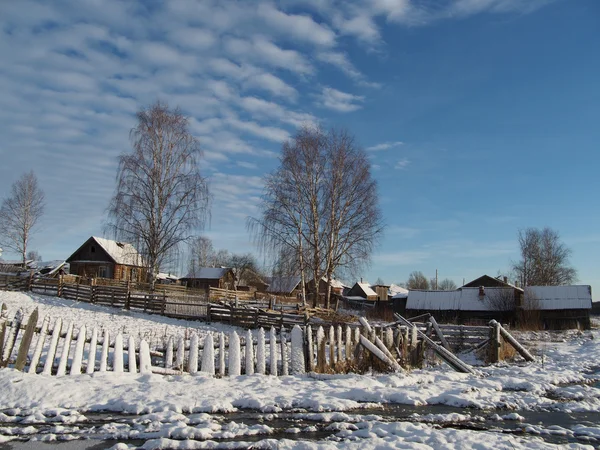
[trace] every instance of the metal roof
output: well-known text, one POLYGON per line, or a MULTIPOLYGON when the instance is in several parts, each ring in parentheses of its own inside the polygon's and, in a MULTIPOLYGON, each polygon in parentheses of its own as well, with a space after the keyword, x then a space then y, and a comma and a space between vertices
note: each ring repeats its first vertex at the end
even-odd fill
POLYGON ((201 267, 181 278, 186 279, 210 279, 215 280, 220 279, 231 269, 227 268, 201 267))
POLYGON ((529 309, 553 310, 574 309, 591 309, 592 305, 591 286, 587 285, 572 285, 568 286, 529 286, 525 288, 525 295, 524 308, 529 309))

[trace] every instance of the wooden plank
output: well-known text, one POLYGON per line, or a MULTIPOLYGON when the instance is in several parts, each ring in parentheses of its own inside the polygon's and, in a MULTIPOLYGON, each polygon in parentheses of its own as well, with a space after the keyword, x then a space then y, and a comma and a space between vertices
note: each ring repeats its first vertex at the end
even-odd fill
POLYGON ((123 352, 123 335, 120 333, 116 335, 113 354, 113 372, 118 373, 123 373, 124 369, 123 352))
POLYGON ((37 307, 30 316, 24 333, 19 347, 17 358, 15 365, 15 370, 23 371, 24 368, 27 361, 27 357, 32 341, 35 329, 37 324, 38 318, 38 309, 37 307))
POLYGON ((104 330, 102 348, 101 354, 99 372, 106 372, 108 364, 108 357, 110 342, 110 334, 108 330, 104 330))
POLYGON ((53 369, 54 360, 61 331, 62 327, 62 319, 58 318, 55 322, 49 347, 47 352, 45 364, 42 373, 45 375, 51 375, 52 367, 53 369))
MULTIPOLYGON (((500 332, 502 336, 509 344, 513 346, 518 353, 527 361, 531 362, 535 361, 534 356, 526 349, 505 329, 500 325, 500 332)), ((490 324, 492 323, 497 321, 491 321, 490 324)))
POLYGON ((174 346, 173 337, 169 335, 166 345, 165 359, 165 363, 164 365, 166 369, 172 369, 173 367, 173 348, 174 346))
POLYGON ((70 373, 70 375, 80 375, 82 366, 84 349, 85 344, 86 340, 86 329, 85 325, 82 325, 79 330, 76 343, 75 350, 73 357, 70 373))
POLYGON ((7 367, 20 330, 23 317, 23 312, 20 308, 15 315, 14 319, 13 319, 11 328, 9 330, 8 334, 0 360, 0 368, 7 367))
POLYGON ((96 327, 94 327, 92 333, 89 347, 87 364, 86 373, 91 374, 95 372, 95 367, 97 347, 98 331, 96 327))
POLYGON ((152 373, 151 359, 149 347, 148 343, 143 339, 140 343, 140 348, 139 352, 140 358, 140 374, 148 374, 152 373))
POLYGON ((446 350, 450 350, 450 347, 444 335, 437 322, 433 316, 431 316, 430 318, 429 316, 429 321, 433 327, 442 345, 446 350))
POLYGON ((133 374, 137 373, 137 367, 135 347, 135 340, 133 336, 129 336, 128 343, 128 369, 129 373, 133 373, 133 374))
POLYGON ((47 315, 43 320, 34 351, 29 367, 28 372, 30 374, 35 374, 37 371, 37 367, 39 363, 47 333, 50 319, 47 315))
POLYGON ((57 372, 56 376, 62 376, 66 374, 66 370, 68 361, 68 357, 70 352, 71 343, 73 330, 73 322, 70 322, 67 329, 67 333, 64 341, 61 355, 57 372))

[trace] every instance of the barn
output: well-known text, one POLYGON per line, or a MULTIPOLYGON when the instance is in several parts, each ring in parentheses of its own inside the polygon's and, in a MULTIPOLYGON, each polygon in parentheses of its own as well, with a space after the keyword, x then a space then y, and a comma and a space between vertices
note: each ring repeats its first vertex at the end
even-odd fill
POLYGON ((229 268, 202 267, 190 272, 184 277, 180 278, 180 282, 190 288, 199 289, 207 289, 211 288, 226 289, 235 289, 235 276, 233 270, 229 268))
POLYGON ((589 329, 591 325, 590 320, 592 305, 592 296, 591 285, 570 285, 568 286, 529 286, 525 288, 523 301, 519 306, 521 313, 529 314, 533 311, 538 311, 539 319, 545 329, 567 329, 572 328, 589 329))
POLYGON ((90 278, 104 278, 127 281, 141 281, 145 280, 147 271, 144 266, 142 257, 131 244, 116 241, 98 237, 92 236, 79 247, 66 261, 70 266, 70 274, 90 278))

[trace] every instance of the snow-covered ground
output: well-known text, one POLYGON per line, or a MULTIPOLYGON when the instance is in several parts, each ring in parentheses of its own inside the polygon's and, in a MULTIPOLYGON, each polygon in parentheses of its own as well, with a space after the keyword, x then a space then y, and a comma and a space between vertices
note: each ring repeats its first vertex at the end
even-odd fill
MULTIPOLYGON (((129 440, 142 439, 144 448, 218 448, 252 446, 264 448, 552 448, 553 444, 541 440, 538 436, 561 436, 572 438, 568 448, 582 448, 585 443, 600 445, 600 419, 562 426, 550 423, 527 424, 521 416, 524 412, 545 411, 571 417, 600 412, 600 332, 596 330, 555 334, 524 334, 525 345, 534 346, 539 359, 533 363, 506 363, 480 368, 481 376, 455 373, 445 365, 414 371, 408 374, 269 376, 256 375, 213 378, 202 374, 179 376, 116 374, 110 372, 61 377, 27 374, 10 369, 0 370, 0 442, 25 437, 42 440, 83 438, 129 440), (442 405, 458 408, 455 413, 439 416, 424 415, 407 420, 393 420, 375 415, 361 415, 359 411, 389 404, 421 406, 426 413, 427 405, 442 405), (469 430, 447 425, 490 414, 497 420, 513 421, 515 425, 511 432, 469 430), (306 414, 312 414, 318 431, 327 432, 327 438, 302 439, 313 430, 308 426, 289 426, 279 432, 270 421, 290 412, 296 421, 307 420, 306 414), (109 421, 93 432, 81 425, 90 422, 95 414, 108 412, 136 414, 127 424, 109 421), (262 415, 262 422, 249 425, 241 422, 216 420, 215 414, 238 413, 243 410, 252 410, 262 415), (43 433, 32 424, 53 424, 43 433), (246 436, 255 436, 250 444, 246 436)), ((21 307, 28 312, 39 306, 41 313, 144 337, 183 333, 190 329, 202 333, 225 330, 229 327, 176 320, 28 294, 0 292, 0 303, 6 303, 11 310, 21 307)), ((117 448, 135 448, 123 443, 117 448)))

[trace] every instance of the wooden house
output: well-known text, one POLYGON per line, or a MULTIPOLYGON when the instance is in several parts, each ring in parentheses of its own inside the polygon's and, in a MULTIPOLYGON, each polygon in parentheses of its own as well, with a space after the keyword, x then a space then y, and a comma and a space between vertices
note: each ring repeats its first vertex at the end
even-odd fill
POLYGON ((360 298, 365 299, 363 300, 374 302, 378 300, 376 292, 372 289, 368 283, 358 282, 348 291, 346 297, 351 300, 357 300, 360 298))
POLYGON ((391 297, 390 294, 390 286, 388 285, 376 284, 378 285, 371 285, 370 288, 377 293, 377 301, 382 302, 388 302, 391 297))
POLYGON ((273 277, 265 277, 264 281, 269 284, 267 288, 266 287, 266 292, 270 294, 276 295, 289 296, 298 296, 301 292, 301 276, 275 276, 273 277))
POLYGON ((70 272, 71 274, 89 278, 106 278, 127 281, 145 281, 147 270, 143 263, 143 259, 134 247, 130 244, 92 236, 71 255, 66 261, 70 266, 70 272))
MULTIPOLYGON (((343 295, 345 286, 341 281, 334 279, 330 280, 331 292, 332 295, 343 295)), ((326 295, 327 291, 327 279, 324 275, 319 282, 318 292, 321 294, 326 295)), ((307 284, 307 290, 310 292, 315 292, 315 283, 313 278, 307 284)))
POLYGON ((195 270, 180 278, 180 282, 190 288, 199 289, 207 289, 211 288, 226 289, 235 289, 235 276, 233 270, 230 268, 225 268, 203 267, 195 270))

